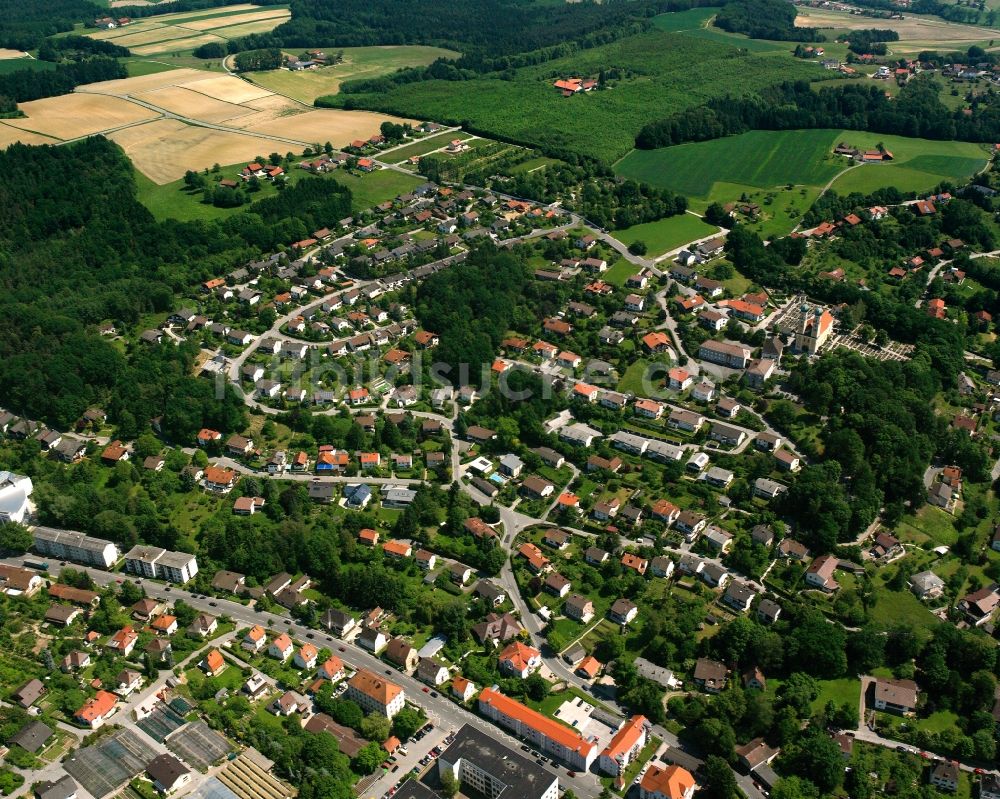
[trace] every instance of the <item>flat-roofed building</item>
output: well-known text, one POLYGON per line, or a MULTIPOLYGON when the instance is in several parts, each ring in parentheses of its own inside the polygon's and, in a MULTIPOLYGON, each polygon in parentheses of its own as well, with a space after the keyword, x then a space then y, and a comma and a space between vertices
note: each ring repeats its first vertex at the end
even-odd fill
POLYGON ((458 732, 454 740, 438 759, 438 775, 449 773, 458 781, 475 789, 480 794, 490 799, 554 799, 558 796, 558 779, 554 774, 518 752, 505 746, 495 738, 466 723, 458 732))
POLYGON ((110 568, 120 557, 118 549, 113 542, 85 535, 79 532, 59 530, 43 527, 36 527, 33 532, 34 548, 38 554, 106 569, 110 568))
POLYGON ((130 573, 180 584, 186 583, 198 573, 196 557, 187 553, 169 551, 159 547, 144 545, 136 545, 125 556, 126 571, 130 573))

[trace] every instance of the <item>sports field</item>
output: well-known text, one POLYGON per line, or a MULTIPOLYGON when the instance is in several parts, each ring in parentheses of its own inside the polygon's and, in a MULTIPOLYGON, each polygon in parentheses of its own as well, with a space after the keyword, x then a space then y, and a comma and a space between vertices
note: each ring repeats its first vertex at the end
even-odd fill
POLYGON ((453 58, 460 55, 454 51, 428 46, 378 46, 338 48, 335 52, 342 52, 344 59, 341 63, 316 69, 293 72, 285 69, 248 73, 246 77, 270 90, 311 104, 316 97, 337 93, 342 82, 348 80, 378 77, 403 68, 429 65, 438 58, 453 58))

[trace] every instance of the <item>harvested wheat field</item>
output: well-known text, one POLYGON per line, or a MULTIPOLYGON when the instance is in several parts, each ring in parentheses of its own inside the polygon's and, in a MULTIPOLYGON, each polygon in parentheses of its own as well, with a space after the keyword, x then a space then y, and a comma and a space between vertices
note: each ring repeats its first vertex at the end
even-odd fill
POLYGON ((212 123, 219 123, 236 117, 240 117, 255 113, 253 110, 240 105, 220 101, 184 87, 166 87, 133 96, 136 98, 181 116, 212 123))
POLYGON ((201 17, 212 17, 217 16, 221 13, 225 14, 240 11, 260 11, 263 7, 250 3, 220 7, 216 7, 193 11, 183 11, 160 15, 157 15, 156 19, 166 24, 173 24, 178 20, 189 20, 201 17))
POLYGON ((795 26, 854 30, 881 27, 892 29, 899 34, 900 42, 888 42, 889 49, 895 49, 897 45, 909 42, 925 42, 930 44, 954 42, 992 40, 996 35, 996 31, 976 26, 946 22, 930 18, 912 17, 901 20, 886 20, 876 21, 869 17, 854 15, 827 10, 811 9, 795 18, 795 26))
POLYGON ((193 33, 182 28, 171 26, 133 33, 113 39, 112 43, 120 46, 132 48, 138 46, 191 37, 193 33))
POLYGON ((192 49, 211 42, 225 42, 222 38, 213 34, 203 34, 189 38, 174 39, 137 47, 131 47, 130 49, 134 55, 153 55, 176 51, 192 49))
POLYGON ((399 124, 413 121, 377 113, 362 111, 330 110, 315 110, 298 115, 285 117, 261 124, 247 126, 246 130, 252 130, 270 135, 281 136, 307 142, 331 142, 338 147, 343 146, 353 140, 361 138, 365 139, 379 132, 382 122, 389 121, 399 124))
POLYGON ((140 76, 99 82, 78 86, 76 92, 91 92, 105 94, 129 94, 133 95, 168 86, 177 86, 184 85, 197 80, 203 80, 208 73, 202 70, 183 68, 140 76))
POLYGON ((311 110, 311 108, 289 98, 278 94, 272 94, 257 99, 245 101, 241 105, 257 110, 264 111, 275 111, 279 112, 311 110))
POLYGON ((50 98, 20 103, 19 107, 26 115, 27 119, 11 119, 6 122, 14 127, 64 139, 73 139, 136 122, 157 117, 157 113, 123 99, 99 95, 74 93, 50 98))
POLYGON ((222 27, 228 27, 250 22, 256 22, 261 20, 286 19, 290 18, 290 12, 286 9, 269 9, 241 14, 233 14, 211 18, 207 18, 178 23, 185 28, 192 30, 211 30, 222 27))
POLYGON ((161 185, 182 178, 186 170, 200 170, 217 164, 230 164, 249 160, 260 154, 275 151, 284 152, 289 148, 286 143, 235 133, 185 125, 177 120, 159 120, 112 133, 108 136, 121 146, 137 168, 154 182, 161 185))
POLYGON ((267 33, 271 31, 281 23, 287 21, 287 17, 283 18, 273 18, 269 20, 260 20, 253 22, 248 22, 238 25, 214 28, 211 32, 228 39, 259 33, 267 33))
POLYGON ((38 134, 28 131, 21 130, 2 123, 0 123, 0 149, 3 149, 16 142, 32 145, 45 144, 52 144, 59 143, 57 139, 38 134))
POLYGON ((124 27, 102 30, 92 33, 87 34, 89 38, 100 40, 112 40, 121 37, 152 30, 161 29, 167 27, 160 22, 156 21, 146 21, 144 22, 131 24, 124 27))
POLYGON ((0 48, 0 60, 6 60, 23 58, 27 56, 23 51, 5 48, 0 48))
POLYGON ((215 76, 195 82, 187 82, 183 84, 188 88, 219 100, 239 104, 269 96, 273 93, 266 89, 252 85, 236 77, 230 76, 215 76))

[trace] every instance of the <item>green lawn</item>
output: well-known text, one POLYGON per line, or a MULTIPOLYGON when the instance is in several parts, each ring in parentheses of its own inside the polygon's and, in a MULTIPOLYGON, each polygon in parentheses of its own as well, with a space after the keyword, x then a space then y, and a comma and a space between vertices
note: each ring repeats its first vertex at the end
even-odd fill
MULTIPOLYGON (((358 79, 368 79, 388 74, 402 68, 428 65, 440 58, 454 58, 460 56, 457 52, 435 47, 415 46, 381 46, 336 48, 345 55, 342 63, 317 69, 294 72, 283 70, 250 73, 246 75, 252 82, 310 105, 315 98, 324 95, 336 94, 344 81, 358 79)), ((290 52, 300 52, 295 48, 286 48, 290 52)))
POLYGON ((184 182, 180 180, 161 185, 155 183, 137 170, 133 170, 138 192, 138 198, 157 219, 174 219, 182 221, 202 220, 208 221, 225 217, 237 210, 220 208, 201 202, 201 193, 192 195, 184 191, 184 182))
POLYGON ((424 182, 416 177, 402 174, 394 170, 383 169, 372 173, 358 176, 343 170, 337 170, 332 173, 332 178, 349 187, 352 193, 352 209, 356 211, 368 208, 407 192, 424 182))
POLYGON ((838 706, 846 703, 857 708, 860 700, 860 680, 849 678, 820 681, 820 693, 811 705, 813 713, 823 709, 827 703, 832 701, 838 706))
POLYGON ((827 129, 797 131, 752 131, 736 136, 651 150, 634 150, 615 165, 619 174, 680 192, 691 198, 693 209, 703 209, 710 201, 733 202, 744 197, 761 205, 763 218, 752 226, 765 235, 789 231, 817 197, 821 189, 836 177, 831 188, 843 194, 855 191, 867 193, 891 185, 905 191, 929 190, 943 180, 965 179, 983 167, 989 154, 982 144, 948 142, 827 129), (871 148, 881 141, 895 156, 893 163, 857 166, 841 174, 852 163, 831 153, 833 146, 842 140, 863 148, 871 148))
POLYGON ((0 74, 6 74, 24 70, 41 71, 50 70, 55 68, 55 64, 51 62, 41 61, 37 59, 20 58, 18 59, 6 59, 0 60, 0 74))
POLYGON ((619 381, 617 390, 624 393, 628 393, 640 396, 649 396, 651 388, 661 387, 666 373, 665 369, 656 372, 657 376, 653 386, 649 386, 644 379, 651 362, 641 357, 629 365, 619 381))
POLYGON ((615 166, 619 174, 696 197, 707 198, 718 180, 764 188, 774 187, 792 183, 812 185, 825 183, 844 167, 846 161, 831 154, 841 132, 830 130, 805 131, 752 131, 737 136, 652 150, 635 150, 615 166))
POLYGON ((385 161, 399 162, 415 156, 421 156, 445 146, 455 138, 466 139, 469 135, 459 132, 451 131, 430 136, 413 143, 390 152, 385 155, 385 161))
POLYGON ((653 222, 633 226, 613 233, 614 237, 628 245, 639 239, 646 244, 649 256, 656 256, 680 247, 690 242, 713 234, 718 229, 693 214, 686 213, 653 222))
POLYGON ((916 514, 904 517, 900 528, 911 528, 922 534, 932 541, 935 546, 941 545, 952 546, 957 540, 958 535, 955 529, 952 516, 944 510, 926 504, 916 514))
POLYGON ((124 61, 126 68, 129 77, 136 77, 168 71, 178 68, 171 64, 155 61, 134 59, 124 61))
POLYGON ((716 13, 719 8, 693 8, 689 10, 662 14, 655 17, 653 21, 658 29, 669 32, 683 32, 702 29, 716 13))
POLYGON ((639 270, 639 266, 623 258, 619 258, 617 261, 613 262, 603 276, 603 279, 610 284, 620 287, 624 286, 625 282, 630 276, 636 274, 639 270))
POLYGON ((907 621, 918 627, 933 628, 941 622, 909 591, 894 592, 884 588, 880 588, 876 590, 876 603, 871 615, 872 621, 885 627, 889 627, 903 620, 907 621))
POLYGON ((511 174, 523 174, 533 172, 546 166, 559 163, 558 159, 542 156, 529 159, 515 166, 507 171, 511 174))

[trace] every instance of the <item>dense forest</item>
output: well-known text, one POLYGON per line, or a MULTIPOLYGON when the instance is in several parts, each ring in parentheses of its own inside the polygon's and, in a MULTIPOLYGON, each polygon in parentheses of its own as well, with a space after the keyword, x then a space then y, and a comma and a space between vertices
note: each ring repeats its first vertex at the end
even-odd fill
POLYGON ((496 56, 534 50, 608 30, 644 13, 653 4, 645 0, 634 3, 620 2, 602 4, 586 3, 556 5, 510 0, 471 0, 457 4, 446 0, 345 0, 334 5, 325 0, 293 0, 291 20, 278 27, 275 32, 289 47, 326 46, 355 46, 397 44, 433 44, 459 50, 463 53, 496 56))
POLYGON ((970 115, 960 109, 950 110, 940 102, 938 87, 929 80, 919 79, 908 82, 891 102, 881 87, 855 85, 837 86, 814 91, 806 81, 786 82, 754 95, 714 99, 706 104, 645 126, 636 137, 636 146, 641 149, 650 149, 693 141, 702 141, 745 132, 752 129, 783 130, 818 128, 842 128, 933 139, 990 142, 1000 140, 1000 104, 974 100, 970 115))
POLYGON ((136 198, 131 164, 116 146, 101 137, 59 147, 13 146, 0 154, 0 302, 0 405, 66 428, 92 403, 107 403, 113 421, 135 430, 173 406, 178 418, 174 432, 181 436, 201 427, 213 398, 212 385, 189 377, 194 355, 181 348, 153 363, 145 353, 127 358, 92 330, 97 323, 109 319, 127 327, 138 323, 142 315, 171 309, 175 293, 293 241, 350 213, 350 191, 331 180, 308 179, 254 205, 252 210, 215 223, 156 222, 136 198))
POLYGON ((720 9, 714 20, 714 25, 729 32, 745 34, 751 38, 785 41, 809 41, 818 42, 825 41, 825 37, 815 28, 796 27, 794 23, 797 12, 796 7, 785 0, 731 0, 720 9))
POLYGON ((422 324, 440 335, 441 343, 436 353, 436 360, 452 368, 451 374, 441 376, 459 386, 469 382, 480 387, 484 381, 480 371, 490 365, 507 330, 517 328, 515 309, 519 302, 525 285, 530 283, 530 271, 525 260, 508 251, 499 251, 489 245, 482 245, 471 253, 465 263, 431 276, 418 287, 415 312, 422 324))

